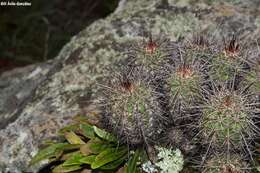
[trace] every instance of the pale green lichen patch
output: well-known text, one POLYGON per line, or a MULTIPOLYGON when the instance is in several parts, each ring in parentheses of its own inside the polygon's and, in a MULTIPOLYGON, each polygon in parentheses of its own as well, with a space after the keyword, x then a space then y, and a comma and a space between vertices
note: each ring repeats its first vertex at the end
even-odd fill
POLYGON ((168 3, 171 5, 175 5, 181 7, 185 7, 190 5, 190 3, 194 0, 168 0, 168 3))
POLYGON ((255 25, 259 28, 260 28, 260 17, 257 17, 255 21, 255 25))
POLYGON ((124 8, 120 10, 117 14, 124 17, 128 17, 132 15, 130 14, 134 14, 138 11, 143 10, 150 10, 154 9, 154 7, 156 3, 156 1, 137 0, 133 0, 135 1, 125 1, 124 8), (138 2, 138 6, 136 5, 138 2))
POLYGON ((235 4, 241 3, 243 1, 241 0, 204 0, 204 2, 209 3, 216 3, 227 2, 235 4))
POLYGON ((142 167, 145 172, 150 173, 155 173, 159 171, 161 172, 159 173, 179 173, 183 168, 184 162, 184 158, 180 150, 179 149, 173 150, 175 149, 169 149, 161 147, 157 147, 155 148, 159 151, 158 152, 157 156, 159 161, 154 164, 150 164, 152 163, 149 161, 143 164, 142 167))
POLYGON ((195 15, 191 13, 177 14, 166 13, 163 17, 159 15, 155 16, 155 20, 154 18, 155 23, 151 30, 153 31, 151 32, 157 34, 164 33, 172 38, 172 40, 176 40, 184 36, 185 33, 191 32, 199 28, 199 24, 198 20, 195 16, 195 15))

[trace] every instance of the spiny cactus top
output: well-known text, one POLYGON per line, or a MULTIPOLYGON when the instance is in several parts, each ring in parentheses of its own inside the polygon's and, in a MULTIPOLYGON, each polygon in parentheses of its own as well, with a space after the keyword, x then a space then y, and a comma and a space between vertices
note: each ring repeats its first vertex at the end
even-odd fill
POLYGON ((250 136, 254 135, 253 129, 256 128, 251 124, 255 124, 253 120, 256 109, 254 100, 247 95, 241 91, 236 91, 229 89, 221 88, 220 90, 217 88, 209 98, 205 100, 202 111, 202 115, 200 125, 202 129, 204 135, 206 139, 211 139, 211 143, 217 147, 221 147, 231 145, 233 145, 232 149, 233 148, 243 145, 244 141, 243 140, 250 136))
POLYGON ((158 128, 159 122, 163 114, 160 106, 160 102, 158 99, 159 94, 152 86, 153 80, 149 78, 149 75, 146 75, 144 70, 140 68, 131 69, 125 68, 118 73, 120 74, 114 74, 113 77, 104 88, 104 93, 106 96, 103 101, 104 112, 106 121, 108 121, 111 128, 117 135, 121 141, 127 142, 132 145, 136 145, 145 142, 150 142, 158 137, 159 132, 161 128, 158 128))
POLYGON ((195 145, 200 152, 196 157, 200 155, 201 170, 211 173, 230 172, 250 172, 244 165, 254 165, 255 141, 259 136, 259 62, 260 57, 250 53, 238 43, 237 38, 233 36, 228 42, 210 40, 204 35, 199 34, 179 43, 174 43, 165 38, 151 36, 140 43, 134 44, 128 52, 128 56, 125 60, 124 70, 117 71, 118 75, 112 75, 103 88, 104 93, 101 97, 103 108, 104 127, 106 127, 118 136, 121 141, 131 145, 164 145, 162 141, 177 148, 178 142, 171 139, 164 140, 175 134, 168 135, 169 129, 178 129, 188 140, 181 140, 195 145), (246 164, 242 163, 242 159, 248 160, 246 164))

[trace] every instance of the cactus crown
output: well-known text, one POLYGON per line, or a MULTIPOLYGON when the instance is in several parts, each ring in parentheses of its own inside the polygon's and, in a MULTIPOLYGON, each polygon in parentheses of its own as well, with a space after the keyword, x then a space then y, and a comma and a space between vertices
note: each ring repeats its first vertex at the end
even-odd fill
POLYGON ((230 91, 226 89, 222 89, 218 91, 207 100, 206 107, 203 111, 202 120, 201 124, 203 128, 206 137, 213 135, 214 143, 220 146, 225 143, 230 144, 237 145, 242 142, 241 138, 241 133, 248 130, 249 125, 248 120, 251 115, 248 115, 248 108, 245 106, 248 105, 247 100, 243 95, 238 93, 234 91, 230 91))
POLYGON ((172 94, 176 94, 177 92, 182 96, 190 96, 197 92, 196 90, 198 90, 202 81, 203 81, 203 76, 201 73, 199 68, 194 64, 186 65, 188 64, 179 64, 181 65, 177 65, 176 70, 175 70, 169 74, 169 78, 167 80, 168 83, 172 94))

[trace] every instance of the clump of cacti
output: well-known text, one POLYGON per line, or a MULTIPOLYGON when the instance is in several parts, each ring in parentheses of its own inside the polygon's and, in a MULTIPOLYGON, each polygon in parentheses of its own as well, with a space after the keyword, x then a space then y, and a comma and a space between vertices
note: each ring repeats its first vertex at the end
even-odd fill
MULTIPOLYGON (((173 138, 163 141, 176 147, 185 141, 189 143, 193 141, 197 145, 201 147, 200 152, 205 149, 205 155, 201 158, 202 166, 209 163, 208 158, 209 150, 217 151, 221 149, 223 157, 229 155, 233 152, 247 151, 252 160, 254 141, 259 134, 257 122, 257 106, 259 103, 254 95, 257 93, 256 89, 258 81, 257 68, 255 66, 251 67, 247 60, 251 58, 246 56, 246 52, 238 46, 240 46, 236 37, 234 36, 226 43, 221 44, 217 41, 209 40, 204 36, 198 34, 192 38, 177 45, 167 40, 164 44, 160 43, 161 47, 149 37, 148 42, 143 42, 137 51, 134 49, 135 54, 131 54, 125 61, 134 60, 134 67, 131 62, 124 64, 131 64, 129 67, 133 69, 141 67, 145 69, 145 75, 154 79, 153 82, 142 81, 160 93, 160 96, 154 97, 150 96, 151 100, 157 99, 159 103, 157 109, 163 110, 163 114, 158 114, 158 119, 163 115, 169 122, 164 124, 165 129, 161 129, 158 134, 164 139, 168 137, 173 138), (251 80, 251 84, 246 84, 242 82, 245 80, 251 80), (168 130, 172 132, 164 132, 168 130), (249 79, 248 74, 251 75, 249 79)), ((116 122, 121 121, 119 124, 126 123, 118 129, 122 130, 126 127, 137 127, 132 125, 130 121, 126 121, 118 120, 122 113, 121 109, 115 109, 120 112, 112 126, 116 126, 116 122)), ((139 124, 138 128, 128 128, 128 134, 135 133, 139 133, 135 130, 145 128, 158 133, 157 129, 139 124)), ((126 138, 129 143, 135 143, 136 137, 129 138, 129 135, 126 134, 120 138, 126 138)), ((146 135, 147 139, 142 141, 144 145, 152 145, 148 141, 154 141, 146 135)), ((161 121, 156 121, 156 127, 162 127, 161 121)), ((110 119, 115 117, 107 114, 103 117, 110 119)), ((144 117, 139 113, 135 113, 131 116, 144 117)), ((117 103, 110 102, 114 107, 117 103)), ((228 162, 233 160, 227 157, 228 162)), ((157 115, 152 115, 154 120, 157 115)), ((124 95, 116 96, 119 98, 124 95)), ((143 134, 139 132, 140 137, 143 134)), ((159 145, 163 145, 162 141, 159 145)), ((185 153, 189 153, 186 149, 185 153)))
MULTIPOLYGON (((246 53, 239 46, 238 40, 233 36, 228 43, 224 43, 221 47, 219 42, 215 43, 201 35, 197 35, 188 41, 182 43, 178 46, 174 43, 166 41, 162 47, 150 38, 148 42, 141 43, 145 46, 139 46, 139 51, 134 50, 135 54, 130 54, 130 59, 134 59, 135 66, 129 66, 134 69, 141 66, 146 70, 146 75, 155 79, 150 84, 143 80, 143 82, 160 92, 160 97, 151 97, 151 101, 157 99, 159 104, 157 108, 164 110, 163 114, 158 114, 158 119, 162 115, 166 118, 171 117, 171 122, 167 123, 165 129, 182 129, 183 133, 159 133, 163 138, 172 137, 173 139, 168 139, 168 143, 180 147, 180 143, 190 140, 182 139, 191 137, 197 145, 207 145, 204 157, 207 157, 209 150, 222 150, 223 155, 230 155, 231 152, 239 152, 245 150, 249 153, 248 156, 252 158, 253 153, 252 149, 254 141, 260 133, 257 126, 257 106, 259 103, 253 95, 257 93, 256 89, 258 85, 257 74, 258 65, 251 67, 248 63, 249 57, 245 57, 246 53), (251 84, 244 85, 242 80, 250 80, 251 84), (179 137, 174 138, 174 134, 179 137), (250 79, 247 75, 250 74, 250 79)), ((130 121, 122 121, 125 127, 118 128, 122 130, 126 127, 133 126, 130 121)), ((120 137, 126 138, 130 144, 135 142, 135 138, 129 138, 129 134, 120 137)), ((143 140, 143 144, 150 145, 149 141, 154 140, 147 135, 147 140, 143 140)), ((201 163, 208 164, 207 158, 201 159, 201 163)), ((135 113, 131 116, 143 117, 140 113, 135 113)), ((137 129, 148 127, 140 124, 137 129)), ((154 123, 159 123, 155 126, 160 127, 161 123, 159 120, 154 123)), ((159 131, 151 126, 151 131, 159 131)), ((132 132, 137 133, 135 127, 132 132)), ((128 127, 128 133, 132 130, 128 127)), ((113 115, 108 118, 115 118, 113 115)), ((153 115, 153 120, 156 116, 157 115, 153 115)), ((110 115, 106 114, 105 118, 110 115)), ((115 126, 115 121, 112 126, 115 126)), ((115 110, 120 111, 120 109, 115 110)))
MULTIPOLYGON (((111 68, 110 77, 106 77, 102 81, 97 100, 101 119, 101 127, 115 135, 120 146, 128 146, 131 157, 128 159, 119 157, 120 163, 112 168, 121 172, 128 173, 145 172, 160 172, 167 173, 180 171, 183 164, 183 159, 179 151, 176 154, 174 149, 180 149, 185 158, 184 171, 196 170, 205 173, 240 173, 251 172, 257 164, 255 157, 257 142, 259 138, 259 80, 259 57, 241 48, 238 39, 234 36, 227 42, 221 43, 206 34, 196 34, 192 38, 176 43, 162 37, 154 37, 150 34, 148 38, 136 43, 128 49, 128 57, 124 59, 120 68, 111 68), (167 159, 158 152, 158 147, 163 148, 162 152, 167 151, 167 159)), ((112 147, 108 145, 102 149, 112 147)), ((110 163, 109 158, 106 164, 110 163)))

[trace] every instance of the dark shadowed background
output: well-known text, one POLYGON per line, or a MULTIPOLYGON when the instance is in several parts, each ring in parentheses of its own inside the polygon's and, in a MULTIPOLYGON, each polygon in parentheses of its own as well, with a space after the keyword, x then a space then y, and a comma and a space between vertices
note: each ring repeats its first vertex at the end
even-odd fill
POLYGON ((65 43, 69 41, 71 37, 96 20, 105 17, 115 10, 119 0, 55 0, 48 1, 44 0, 31 0, 31 6, 20 7, 18 6, 0 6, 0 74, 4 71, 17 67, 44 61, 55 57, 65 43))

